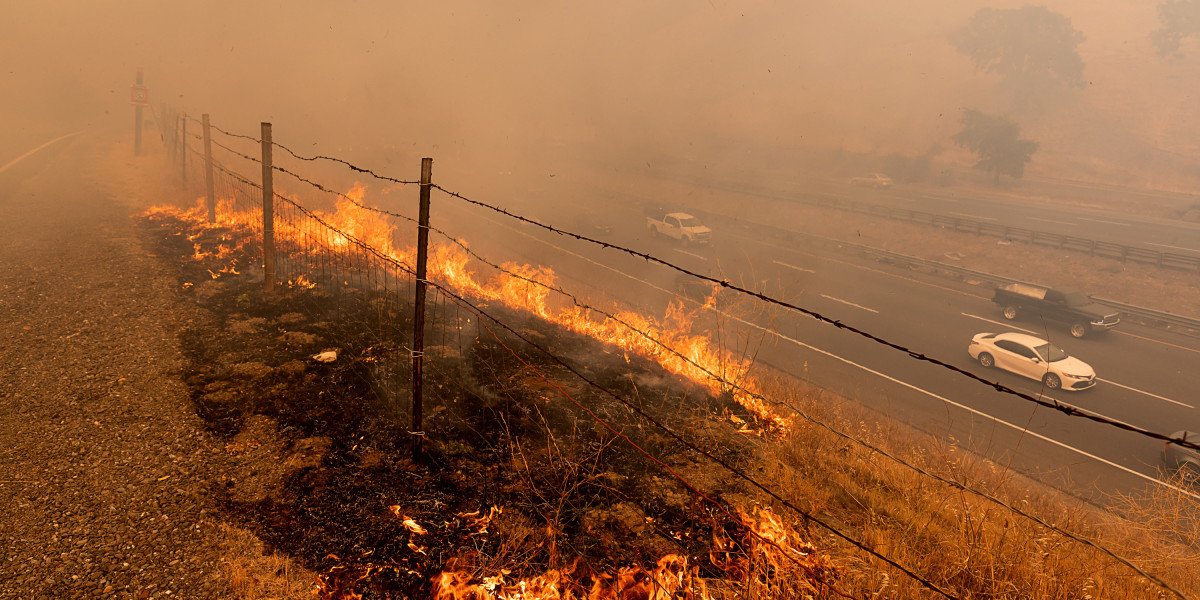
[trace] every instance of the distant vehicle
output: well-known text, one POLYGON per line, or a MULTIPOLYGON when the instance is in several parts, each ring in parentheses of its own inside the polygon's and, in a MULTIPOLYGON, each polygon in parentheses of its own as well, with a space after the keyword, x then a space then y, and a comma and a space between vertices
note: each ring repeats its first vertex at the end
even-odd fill
POLYGON ((705 245, 711 241, 711 230, 692 215, 681 212, 675 212, 667 213, 661 209, 647 209, 645 213, 647 229, 656 237, 666 237, 678 240, 687 245, 705 245))
POLYGON ((1081 293, 1017 283, 996 287, 992 301, 1000 306, 1005 319, 1014 320, 1023 315, 1036 319, 1041 318, 1068 326, 1070 334, 1076 338, 1082 338, 1092 332, 1107 331, 1120 323, 1120 313, 1097 303, 1081 293))
POLYGON ((852 185, 877 188, 890 188, 893 184, 893 180, 889 177, 881 173, 875 173, 868 176, 860 176, 851 178, 850 182, 852 185))
MULTIPOLYGON (((1191 483, 1200 483, 1200 451, 1194 449, 1183 447, 1171 442, 1166 442, 1162 452, 1162 462, 1165 469, 1172 475, 1178 475, 1191 483)), ((1182 439, 1189 442, 1200 442, 1200 432, 1178 431, 1171 435, 1172 438, 1182 439)))
POLYGON ((1096 384, 1096 376, 1092 367, 1079 359, 1070 356, 1061 348, 1045 340, 1030 335, 1018 333, 981 333, 973 336, 967 352, 985 368, 997 367, 1042 382, 1046 388, 1053 390, 1060 389, 1075 391, 1091 388, 1096 384))

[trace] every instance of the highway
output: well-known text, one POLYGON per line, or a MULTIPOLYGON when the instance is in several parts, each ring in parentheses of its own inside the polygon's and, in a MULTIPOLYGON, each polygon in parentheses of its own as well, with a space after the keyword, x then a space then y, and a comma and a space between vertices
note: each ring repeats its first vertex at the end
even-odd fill
MULTIPOLYGON (((1062 327, 1026 321, 1004 322, 986 289, 878 263, 830 248, 776 242, 770 237, 738 234, 716 221, 712 247, 684 248, 671 241, 651 239, 642 231, 640 211, 631 204, 613 207, 630 225, 603 238, 779 298, 1034 396, 1042 392, 1039 382, 977 365, 965 352, 971 336, 978 332, 1024 331, 1048 338, 1093 366, 1102 380, 1095 388, 1081 392, 1058 391, 1045 397, 1159 433, 1199 428, 1200 340, 1126 323, 1110 334, 1075 340, 1062 327)), ((1113 492, 1129 493, 1149 485, 1160 485, 1158 467, 1162 443, 1133 433, 1050 410, 817 320, 786 309, 765 310, 759 303, 725 291, 712 318, 720 320, 726 338, 756 346, 756 360, 854 400, 880 414, 968 448, 1017 471, 1097 503, 1105 503, 1113 492)), ((434 216, 439 225, 472 240, 474 249, 491 258, 516 259, 553 267, 563 287, 600 306, 610 307, 612 300, 659 315, 674 295, 676 274, 640 259, 524 226, 505 218, 441 201, 434 216)))
POLYGON ((1085 206, 1066 206, 1056 203, 1033 205, 1026 201, 1009 200, 999 195, 985 198, 972 197, 953 191, 899 185, 884 189, 854 186, 844 182, 828 181, 814 186, 809 184, 802 190, 795 185, 773 185, 688 178, 683 183, 745 194, 776 201, 792 202, 823 197, 846 199, 873 205, 913 210, 980 221, 989 224, 1067 235, 1188 256, 1200 256, 1200 224, 1129 213, 1105 211, 1085 206))

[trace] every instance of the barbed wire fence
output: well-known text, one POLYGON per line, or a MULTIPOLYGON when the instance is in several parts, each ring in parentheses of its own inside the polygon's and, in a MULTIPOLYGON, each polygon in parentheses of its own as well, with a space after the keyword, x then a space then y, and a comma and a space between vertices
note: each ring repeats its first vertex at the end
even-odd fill
MULTIPOLYGON (((362 237, 365 232, 337 228, 295 196, 272 193, 276 272, 271 275, 287 289, 320 290, 314 294, 287 294, 285 299, 312 318, 326 317, 310 299, 334 297, 343 302, 350 296, 374 308, 379 319, 351 324, 367 331, 372 344, 384 349, 392 364, 406 364, 405 358, 422 359, 429 367, 427 374, 459 401, 467 402, 474 394, 446 359, 474 351, 481 339, 480 323, 492 323, 488 329, 500 328, 618 403, 626 402, 619 394, 600 385, 521 332, 522 325, 511 324, 447 282, 428 277, 422 282, 429 285, 427 348, 412 348, 412 334, 399 334, 412 326, 410 301, 419 283, 413 258, 398 249, 416 246, 415 237, 395 232, 410 231, 415 223, 494 271, 567 299, 571 304, 601 318, 613 320, 686 361, 723 388, 746 393, 772 405, 783 406, 811 422, 933 480, 986 499, 1045 528, 1101 551, 1178 597, 1183 594, 1105 546, 1062 529, 985 492, 931 473, 852 435, 805 415, 798 407, 764 397, 721 374, 710 371, 647 332, 623 321, 614 311, 599 308, 559 286, 511 269, 480 254, 441 228, 420 224, 410 216, 365 205, 361 200, 333 190, 282 165, 268 165, 248 152, 231 147, 234 142, 263 144, 263 140, 211 127, 233 140, 229 145, 200 135, 181 124, 170 160, 179 160, 183 186, 205 181, 201 171, 209 164, 213 170, 212 195, 227 205, 216 218, 218 224, 229 215, 252 215, 264 212, 263 186, 243 169, 259 167, 264 177, 279 171, 336 202, 346 202, 387 222, 387 244, 380 244, 377 237, 362 237), (210 142, 229 157, 218 160, 210 153, 194 148, 190 141, 210 142), (224 160, 241 159, 243 171, 226 166, 224 160)), ((280 148, 297 161, 333 161, 357 173, 402 186, 426 186, 444 195, 559 235, 624 253, 775 306, 797 311, 906 353, 911 359, 929 361, 1031 402, 1150 437, 1191 447, 1187 442, 1031 397, 809 310, 723 280, 689 270, 655 256, 552 226, 428 182, 390 177, 335 157, 299 155, 272 141, 267 145, 280 148)), ((813 520, 861 550, 891 565, 930 591, 946 597, 955 597, 919 574, 795 506, 766 485, 711 456, 705 457, 807 518, 813 520)), ((414 371, 397 366, 380 373, 376 385, 386 391, 387 401, 398 408, 412 395, 402 389, 414 371)), ((648 414, 639 415, 704 457, 708 453, 648 414)), ((261 239, 267 233, 262 221, 245 220, 234 223, 261 239)), ((264 265, 245 265, 246 272, 270 287, 264 265)), ((245 248, 250 252, 263 252, 264 243, 245 248)), ((596 416, 598 424, 615 429, 602 416, 596 416)), ((415 430, 408 432, 419 439, 426 432, 415 430)), ((695 489, 686 479, 678 478, 685 487, 695 489)))

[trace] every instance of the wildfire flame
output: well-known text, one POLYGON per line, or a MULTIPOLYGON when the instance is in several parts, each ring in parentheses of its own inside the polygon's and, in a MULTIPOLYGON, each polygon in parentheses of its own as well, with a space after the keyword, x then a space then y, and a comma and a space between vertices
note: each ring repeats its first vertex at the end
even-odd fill
MULTIPOLYGON (((791 419, 777 414, 754 395, 758 385, 747 376, 751 363, 714 343, 706 334, 693 332, 696 317, 715 305, 715 289, 701 308, 689 311, 681 301, 671 303, 662 318, 657 319, 629 310, 615 312, 616 319, 593 315, 589 310, 573 305, 554 305, 550 290, 524 279, 536 280, 551 288, 558 280, 552 268, 511 262, 501 264, 511 274, 502 272, 484 279, 471 269, 471 257, 457 244, 443 243, 430 246, 428 278, 452 289, 456 294, 500 302, 507 306, 529 312, 569 330, 616 346, 625 351, 654 360, 668 371, 694 381, 715 394, 726 393, 758 419, 785 433, 791 427, 791 419), (740 390, 723 381, 739 382, 740 390), (617 319, 646 334, 636 333, 617 319), (704 372, 715 373, 723 382, 704 372)), ((352 245, 351 237, 370 246, 400 264, 411 265, 416 250, 395 247, 395 226, 379 213, 365 209, 366 187, 357 183, 337 203, 334 213, 314 211, 322 220, 344 233, 331 232, 307 219, 302 222, 320 231, 306 230, 290 222, 276 225, 276 239, 290 240, 314 253, 321 251, 320 245, 329 244, 328 251, 352 245)), ((151 218, 171 216, 187 220, 200 227, 223 227, 238 230, 261 228, 261 216, 249 210, 235 210, 233 199, 218 200, 216 223, 206 224, 202 197, 193 208, 184 211, 170 206, 153 206, 145 212, 151 218)), ((193 257, 199 260, 221 256, 220 247, 208 253, 195 243, 193 257)), ((301 275, 288 283, 296 287, 312 287, 310 280, 301 275)), ((758 433, 747 424, 742 424, 742 433, 758 433)), ((209 271, 214 278, 235 271, 209 271)))

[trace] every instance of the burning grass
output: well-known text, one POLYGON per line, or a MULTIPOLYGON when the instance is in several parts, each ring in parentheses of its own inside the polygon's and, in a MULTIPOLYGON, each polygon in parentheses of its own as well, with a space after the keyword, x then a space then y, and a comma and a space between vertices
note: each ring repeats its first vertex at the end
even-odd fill
MULTIPOLYGON (((204 226, 197 214, 159 210, 146 221, 166 255, 179 257, 181 289, 210 310, 213 321, 199 324, 184 339, 192 365, 187 377, 198 410, 242 465, 215 489, 228 519, 254 532, 269 547, 317 573, 321 597, 554 598, 691 598, 922 597, 920 585, 831 536, 639 419, 627 407, 581 382, 559 364, 526 348, 516 336, 454 311, 432 312, 426 357, 425 462, 410 460, 407 333, 410 305, 374 284, 362 261, 340 259, 325 275, 298 273, 271 298, 261 295, 251 218, 204 226), (671 476, 664 465, 716 501, 702 501, 671 476)), ((506 276, 480 281, 462 251, 446 245, 434 253, 432 274, 459 282, 455 290, 488 305, 489 311, 684 437, 784 494, 785 498, 964 597, 1158 597, 1157 589, 1108 557, 966 493, 926 479, 822 430, 771 412, 682 364, 572 307, 556 306, 545 289, 506 276), (738 422, 760 423, 773 435, 745 435, 738 422)), ((1028 487, 1004 470, 948 445, 908 437, 823 392, 769 377, 752 383, 757 388, 955 481, 988 489, 1071 530, 1121 549, 1131 526, 1028 487)), ((676 311, 660 321, 629 313, 622 316, 731 378, 745 380, 749 365, 688 331, 695 316, 676 311)), ((1196 549, 1169 540, 1129 546, 1139 564, 1151 565, 1171 551, 1169 581, 1186 589, 1200 579, 1196 549)), ((511 264, 512 271, 552 280, 552 272, 511 264)), ((357 215, 350 219, 360 236, 377 230, 357 215)), ((315 252, 348 250, 332 241, 315 252)))

